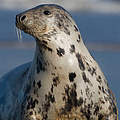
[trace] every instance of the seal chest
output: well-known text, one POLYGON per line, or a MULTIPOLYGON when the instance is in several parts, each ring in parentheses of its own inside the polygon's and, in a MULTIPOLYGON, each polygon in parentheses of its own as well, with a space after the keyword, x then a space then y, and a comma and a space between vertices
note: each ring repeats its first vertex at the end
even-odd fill
MULTIPOLYGON (((17 120, 63 120, 107 120, 105 119, 113 120, 117 120, 117 112, 116 103, 114 98, 107 84, 107 82, 104 76, 95 60, 93 59, 85 46, 83 42, 78 28, 74 21, 68 12, 61 7, 57 5, 49 4, 41 5, 34 8, 26 11, 16 16, 16 26, 20 29, 34 37, 36 41, 36 49, 34 58, 30 68, 29 67, 29 72, 26 76, 27 81, 24 84, 19 94, 23 93, 22 99, 20 105, 21 111, 19 115, 20 116, 17 120)), ((15 107, 18 108, 18 102, 15 107)))

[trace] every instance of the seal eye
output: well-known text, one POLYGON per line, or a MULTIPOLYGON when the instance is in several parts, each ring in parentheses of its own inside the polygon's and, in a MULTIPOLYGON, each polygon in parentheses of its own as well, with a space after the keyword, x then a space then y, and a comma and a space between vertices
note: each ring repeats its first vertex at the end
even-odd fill
POLYGON ((51 13, 51 12, 47 10, 45 11, 44 12, 45 15, 50 15, 51 13))

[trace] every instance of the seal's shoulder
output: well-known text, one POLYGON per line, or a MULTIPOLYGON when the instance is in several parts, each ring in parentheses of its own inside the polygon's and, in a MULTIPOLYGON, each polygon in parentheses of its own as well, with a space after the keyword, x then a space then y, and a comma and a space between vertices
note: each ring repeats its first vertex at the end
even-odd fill
POLYGON ((22 85, 23 81, 23 79, 22 79, 28 71, 29 68, 31 64, 31 62, 27 63, 17 67, 4 75, 0 78, 0 99, 4 93, 4 97, 7 90, 8 93, 9 90, 13 90, 14 88, 18 88, 22 85))
POLYGON ((31 63, 32 62, 27 62, 29 63, 26 63, 15 68, 1 77, 0 80, 0 82, 7 81, 5 80, 9 79, 9 82, 11 77, 13 81, 13 78, 16 78, 15 76, 17 76, 17 79, 19 77, 20 77, 23 72, 24 72, 30 67, 31 63))
POLYGON ((17 67, 8 73, 7 73, 1 78, 0 79, 0 120, 2 120, 2 118, 4 118, 8 119, 8 114, 6 113, 9 113, 12 109, 13 108, 17 97, 23 85, 25 80, 25 76, 28 72, 29 68, 31 64, 31 62, 30 62, 28 63, 27 63, 17 67))

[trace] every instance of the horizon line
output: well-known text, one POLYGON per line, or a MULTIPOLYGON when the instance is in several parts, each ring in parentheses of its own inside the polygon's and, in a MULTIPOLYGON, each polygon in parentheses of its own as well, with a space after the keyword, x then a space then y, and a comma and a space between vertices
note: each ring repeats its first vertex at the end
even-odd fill
MULTIPOLYGON (((89 50, 100 51, 118 51, 116 52, 120 51, 120 43, 100 43, 90 42, 88 43, 89 42, 85 43, 85 44, 89 50)), ((19 41, 15 42, 15 41, 10 42, 6 41, 5 42, 1 41, 3 42, 0 41, 0 49, 6 48, 11 49, 34 49, 35 47, 35 41, 28 41, 30 42, 23 41, 19 41)))

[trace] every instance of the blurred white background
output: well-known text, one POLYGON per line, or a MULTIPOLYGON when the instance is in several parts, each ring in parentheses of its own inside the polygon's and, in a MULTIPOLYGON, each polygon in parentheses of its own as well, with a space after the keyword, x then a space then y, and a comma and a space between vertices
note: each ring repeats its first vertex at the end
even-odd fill
POLYGON ((105 12, 109 13, 113 13, 120 12, 120 4, 119 2, 120 0, 0 0, 0 9, 25 9, 33 7, 42 3, 55 3, 61 5, 67 9, 70 10, 79 11, 77 10, 91 11, 102 12, 107 13, 105 12))

